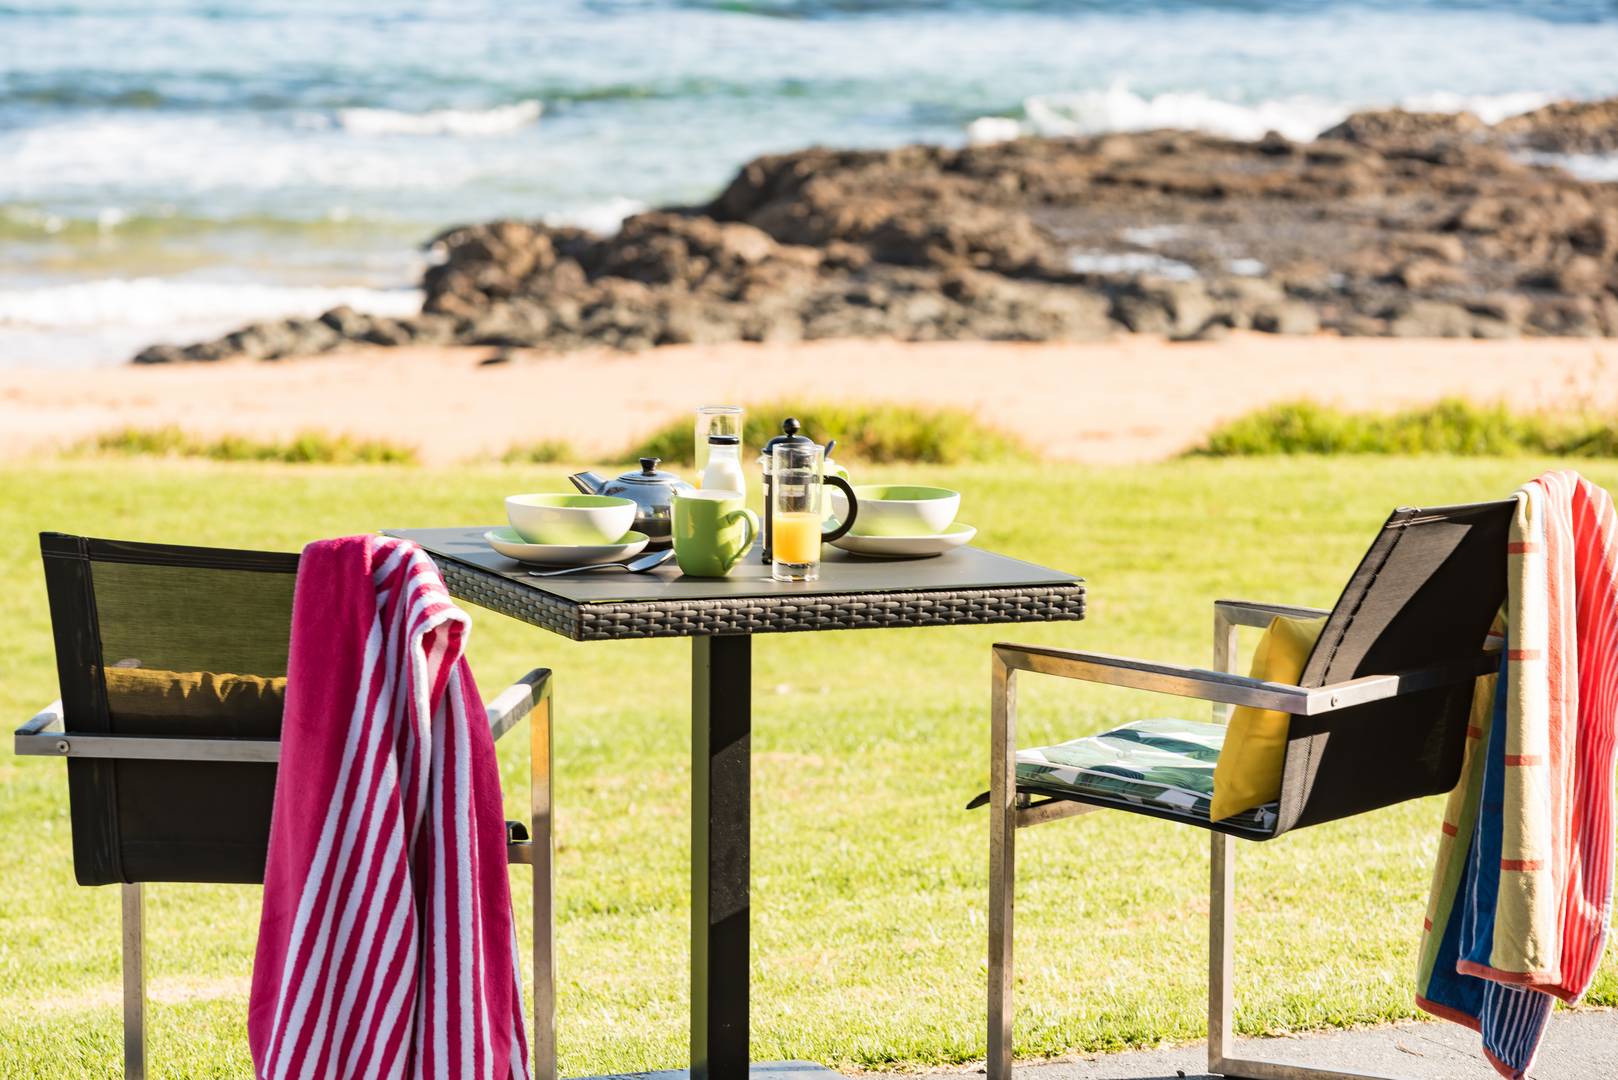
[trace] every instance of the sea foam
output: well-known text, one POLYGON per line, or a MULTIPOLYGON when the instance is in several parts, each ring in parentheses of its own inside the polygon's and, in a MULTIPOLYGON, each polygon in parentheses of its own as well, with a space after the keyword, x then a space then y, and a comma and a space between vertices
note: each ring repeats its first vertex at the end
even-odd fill
POLYGON ((543 104, 536 99, 478 110, 446 108, 415 113, 383 108, 359 107, 341 109, 336 112, 337 123, 345 130, 354 134, 376 136, 399 135, 446 135, 466 137, 491 136, 513 132, 536 122, 543 113, 543 104))
POLYGON ((0 290, 0 326, 60 327, 67 328, 113 325, 159 326, 202 319, 249 321, 296 315, 312 316, 344 303, 369 313, 396 316, 418 313, 423 295, 415 288, 384 289, 356 286, 303 286, 237 282, 206 282, 148 277, 129 279, 105 279, 0 290))
POLYGON ((182 342, 215 337, 248 322, 295 316, 310 317, 345 303, 366 313, 399 317, 419 312, 423 295, 419 289, 352 286, 303 286, 245 282, 201 281, 154 277, 100 280, 0 289, 0 368, 42 365, 59 368, 97 366, 119 363, 155 339, 182 342))
POLYGON ((1490 95, 1438 93, 1414 95, 1396 101, 1348 103, 1305 95, 1248 102, 1226 101, 1202 91, 1166 92, 1145 97, 1119 82, 1106 89, 1033 95, 1024 100, 1020 122, 1008 117, 982 117, 966 126, 969 141, 998 141, 1022 134, 1069 136, 1163 129, 1195 130, 1236 139, 1255 140, 1272 130, 1294 141, 1308 141, 1357 110, 1384 107, 1433 112, 1473 112, 1488 124, 1535 109, 1554 99, 1555 95, 1532 90, 1490 95))

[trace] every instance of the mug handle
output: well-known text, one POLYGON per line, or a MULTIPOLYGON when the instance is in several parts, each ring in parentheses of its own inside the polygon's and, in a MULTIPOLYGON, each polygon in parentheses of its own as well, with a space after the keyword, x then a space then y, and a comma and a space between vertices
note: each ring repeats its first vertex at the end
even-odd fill
POLYGON ((858 503, 852 487, 846 479, 838 476, 826 476, 822 482, 840 488, 846 496, 848 504, 848 515, 834 530, 822 534, 821 540, 828 543, 844 536, 849 530, 857 517, 858 503))
POLYGON ((744 519, 747 525, 747 535, 745 541, 739 545, 735 556, 724 564, 727 572, 740 562, 751 549, 761 530, 759 517, 750 509, 742 508, 725 515, 724 520, 726 526, 739 517, 744 519))

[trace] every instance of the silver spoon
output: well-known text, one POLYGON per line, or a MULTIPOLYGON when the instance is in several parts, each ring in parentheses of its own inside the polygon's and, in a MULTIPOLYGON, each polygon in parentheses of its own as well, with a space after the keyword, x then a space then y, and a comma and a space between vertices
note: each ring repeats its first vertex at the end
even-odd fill
POLYGON ((627 562, 610 562, 544 571, 529 571, 530 576, 545 577, 608 569, 624 570, 631 573, 641 573, 652 569, 665 563, 675 556, 672 548, 641 555, 627 562))

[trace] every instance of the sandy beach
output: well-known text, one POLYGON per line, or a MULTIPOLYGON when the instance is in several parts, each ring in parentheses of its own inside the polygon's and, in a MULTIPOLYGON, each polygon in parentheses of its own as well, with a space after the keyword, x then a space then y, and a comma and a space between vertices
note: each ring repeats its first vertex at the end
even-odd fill
POLYGON ((0 456, 49 453, 111 430, 176 425, 194 434, 284 437, 302 429, 385 438, 417 447, 427 463, 444 464, 497 456, 515 444, 557 438, 592 459, 616 456, 636 438, 701 402, 886 401, 962 407, 1019 436, 1051 459, 1125 464, 1169 457, 1193 445, 1214 425, 1269 403, 1305 398, 1355 409, 1395 408, 1458 394, 1481 402, 1508 401, 1516 410, 1612 407, 1618 402, 1618 340, 1546 339, 1512 341, 1410 340, 1234 334, 1221 341, 1180 343, 1139 335, 1098 343, 1009 343, 853 341, 665 347, 641 352, 518 353, 511 363, 484 366, 488 348, 364 348, 300 360, 106 368, 88 371, 0 371, 0 456))

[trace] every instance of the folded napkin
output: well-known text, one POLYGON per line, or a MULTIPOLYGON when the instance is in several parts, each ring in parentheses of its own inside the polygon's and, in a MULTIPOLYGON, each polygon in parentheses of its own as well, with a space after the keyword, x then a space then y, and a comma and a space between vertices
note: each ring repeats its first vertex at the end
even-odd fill
POLYGON ((1416 1003, 1426 1011, 1480 1030, 1485 1054, 1503 1076, 1520 1079, 1531 1066, 1556 998, 1574 1002, 1586 991, 1602 957, 1611 912, 1614 845, 1614 752, 1618 737, 1618 520, 1609 494, 1571 471, 1547 473, 1519 490, 1507 555, 1507 645, 1497 680, 1485 680, 1474 701, 1461 782, 1449 797, 1421 949, 1416 1003))
POLYGON ((412 542, 364 535, 309 545, 298 568, 280 758, 248 1026, 257 1077, 442 1077, 528 1080, 529 1070, 508 878, 503 811, 491 732, 464 653, 470 620, 453 604, 432 561, 412 542))

